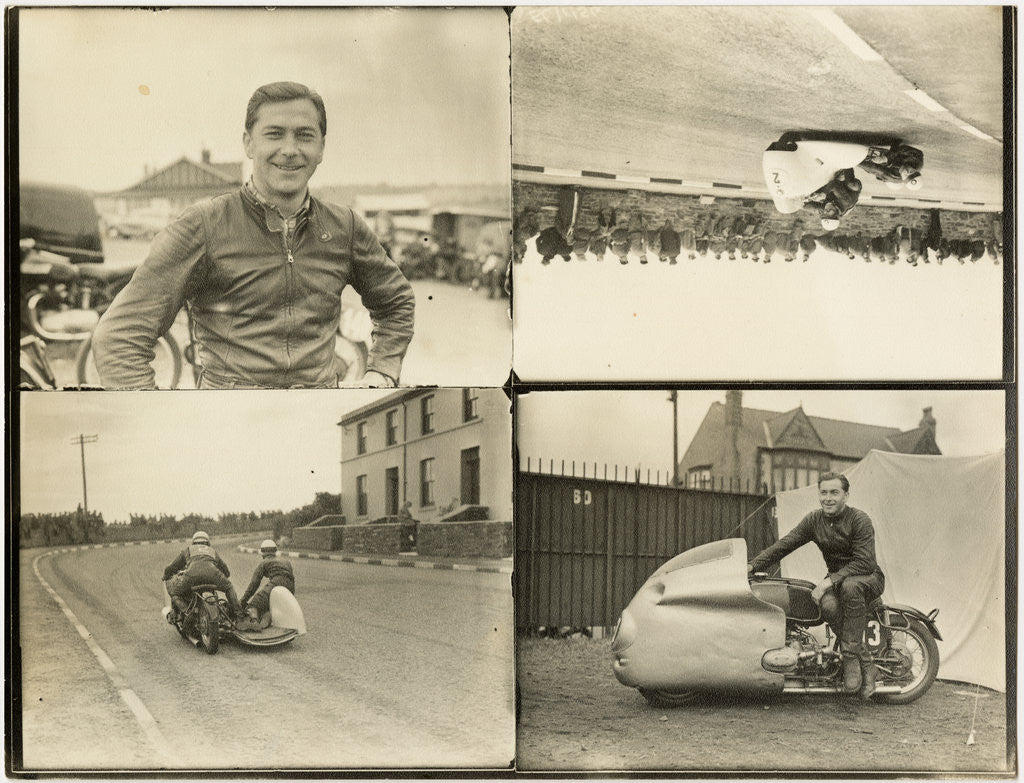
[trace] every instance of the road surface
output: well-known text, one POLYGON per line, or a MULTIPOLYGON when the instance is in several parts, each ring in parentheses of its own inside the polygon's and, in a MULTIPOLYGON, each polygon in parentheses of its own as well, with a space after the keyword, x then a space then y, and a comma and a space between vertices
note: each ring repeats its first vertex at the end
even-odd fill
MULTIPOLYGON (((1002 16, 999 7, 824 8, 820 7, 518 8, 513 15, 513 164, 636 176, 727 182, 762 191, 761 152, 786 129, 877 131, 900 136, 925 151, 925 184, 918 195, 950 202, 980 202, 993 209, 1002 203, 1002 16)), ((863 192, 892 196, 882 183, 871 180, 863 192)))
MULTIPOLYGON (((507 767, 514 755, 512 606, 509 575, 375 566, 311 560, 295 560, 297 592, 310 632, 283 647, 260 650, 225 641, 214 657, 188 645, 162 617, 161 569, 176 556, 180 544, 159 544, 65 552, 41 558, 42 549, 21 552, 21 699, 26 769, 218 768, 507 767), (61 597, 115 668, 109 675, 36 576, 35 563, 43 580, 61 597), (137 715, 152 715, 151 725, 137 715)), ((231 570, 235 586, 243 588, 258 558, 225 545, 218 548, 231 570)))

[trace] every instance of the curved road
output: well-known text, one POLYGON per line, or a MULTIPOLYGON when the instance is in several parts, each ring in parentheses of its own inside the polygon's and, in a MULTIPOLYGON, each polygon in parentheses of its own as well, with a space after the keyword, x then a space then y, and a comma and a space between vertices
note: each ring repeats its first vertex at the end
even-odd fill
MULTIPOLYGON (((42 550, 22 551, 20 565, 23 764, 26 769, 228 768, 507 767, 514 755, 512 606, 509 575, 386 567, 313 560, 294 560, 298 594, 310 631, 287 646, 262 650, 226 641, 214 657, 190 646, 160 616, 164 598, 159 576, 181 547, 176 542, 62 552, 40 558, 42 550), (33 571, 34 564, 117 668, 109 677, 33 571), (156 723, 147 734, 118 692, 129 689, 156 723)), ((258 558, 223 545, 219 549, 241 593, 258 558)))
MULTIPOLYGON (((603 172, 622 177, 652 177, 738 184, 753 192, 765 192, 760 158, 767 144, 789 129, 854 130, 898 135, 925 151, 924 187, 915 195, 970 209, 1001 209, 1003 186, 1002 10, 996 6, 825 7, 523 7, 513 12, 513 160, 516 165, 603 172)), ((893 197, 886 187, 870 178, 864 192, 893 197)), ((612 181, 590 178, 586 184, 611 188, 612 181)))

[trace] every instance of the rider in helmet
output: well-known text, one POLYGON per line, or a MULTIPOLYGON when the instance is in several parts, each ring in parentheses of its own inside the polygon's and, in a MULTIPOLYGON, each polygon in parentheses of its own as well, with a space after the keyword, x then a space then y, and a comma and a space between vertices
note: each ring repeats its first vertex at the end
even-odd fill
POLYGON ((838 172, 834 178, 826 185, 807 197, 805 206, 817 212, 821 218, 822 226, 826 230, 835 230, 839 224, 839 219, 852 210, 859 200, 862 183, 856 178, 853 169, 845 169, 838 172))
POLYGON ((193 534, 190 543, 164 571, 163 578, 172 601, 172 611, 183 612, 187 607, 187 600, 194 585, 211 584, 226 594, 233 616, 238 619, 244 614, 234 588, 229 580, 230 572, 227 566, 210 543, 210 536, 205 531, 198 531, 193 534))
POLYGON ((242 606, 247 615, 248 629, 263 628, 269 626, 271 619, 269 611, 271 589, 281 585, 294 595, 295 583, 292 565, 289 560, 278 555, 278 549, 274 540, 268 539, 261 542, 260 551, 262 559, 256 567, 251 580, 241 599, 242 606), (261 586, 265 578, 266 582, 261 586))

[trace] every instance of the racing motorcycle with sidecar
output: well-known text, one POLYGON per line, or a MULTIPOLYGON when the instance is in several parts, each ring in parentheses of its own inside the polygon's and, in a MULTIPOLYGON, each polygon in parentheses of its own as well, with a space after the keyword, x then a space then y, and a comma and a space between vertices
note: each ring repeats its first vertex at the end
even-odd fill
MULTIPOLYGON (((622 684, 637 688, 650 704, 661 707, 686 704, 702 694, 729 692, 736 694, 843 694, 842 659, 836 634, 825 622, 811 593, 816 585, 806 580, 747 573, 747 548, 743 538, 715 541, 680 553, 659 568, 647 579, 619 617, 611 645, 614 675, 622 684)), ((926 614, 910 606, 875 601, 869 608, 865 642, 879 671, 874 701, 903 705, 923 696, 935 680, 939 666, 937 608, 926 614)))
POLYGON ((921 172, 924 163, 922 150, 904 144, 899 138, 866 136, 862 134, 841 134, 788 132, 769 145, 762 157, 764 179, 777 210, 784 214, 794 213, 830 184, 839 172, 859 167, 894 190, 904 188, 913 191, 922 187, 921 172))
POLYGON ((292 593, 285 587, 277 586, 272 589, 270 596, 269 625, 251 630, 238 628, 232 620, 227 597, 212 584, 197 584, 192 587, 191 593, 183 611, 176 610, 169 598, 163 609, 163 618, 177 629, 182 638, 211 655, 216 654, 223 639, 228 638, 246 646, 267 647, 283 645, 306 633, 306 625, 301 608, 292 593))

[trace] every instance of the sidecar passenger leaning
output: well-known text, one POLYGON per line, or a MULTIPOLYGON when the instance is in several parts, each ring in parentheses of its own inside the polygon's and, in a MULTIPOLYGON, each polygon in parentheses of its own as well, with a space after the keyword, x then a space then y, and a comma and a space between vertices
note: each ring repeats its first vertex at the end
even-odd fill
POLYGON ((240 601, 247 617, 243 621, 243 630, 251 630, 262 627, 267 627, 272 619, 270 615, 270 593, 276 586, 284 587, 294 595, 295 591, 295 582, 292 564, 285 558, 278 557, 278 549, 275 541, 268 539, 261 543, 260 551, 262 559, 255 569, 250 582, 240 601))

